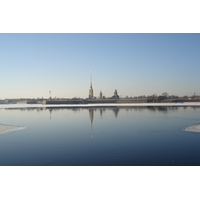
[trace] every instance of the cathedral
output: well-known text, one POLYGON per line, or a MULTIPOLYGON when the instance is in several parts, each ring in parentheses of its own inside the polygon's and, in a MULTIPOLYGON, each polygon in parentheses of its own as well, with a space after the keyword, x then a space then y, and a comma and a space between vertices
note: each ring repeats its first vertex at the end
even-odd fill
POLYGON ((93 94, 92 81, 92 75, 90 71, 90 84, 89 95, 89 99, 92 99, 93 98, 93 94))
MULTIPOLYGON (((89 95, 89 99, 96 99, 93 95, 92 79, 92 74, 90 71, 90 84, 89 95)), ((119 96, 117 91, 115 88, 114 95, 110 98, 113 99, 119 99, 119 96)), ((102 91, 100 91, 99 98, 100 99, 106 98, 104 97, 103 96, 102 91)))

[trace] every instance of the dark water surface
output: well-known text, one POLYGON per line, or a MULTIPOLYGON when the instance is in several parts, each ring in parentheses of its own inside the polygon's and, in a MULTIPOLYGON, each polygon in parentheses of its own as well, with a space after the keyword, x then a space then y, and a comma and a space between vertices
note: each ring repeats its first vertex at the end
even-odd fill
POLYGON ((9 109, 1 109, 0 114, 1 124, 20 126, 24 126, 27 128, 13 133, 5 135, 0 135, 0 165, 7 166, 29 166, 51 166, 53 165, 74 166, 162 166, 187 165, 185 166, 200 165, 200 133, 188 132, 182 131, 186 127, 195 124, 200 123, 200 107, 153 107, 151 108, 68 108, 9 109))

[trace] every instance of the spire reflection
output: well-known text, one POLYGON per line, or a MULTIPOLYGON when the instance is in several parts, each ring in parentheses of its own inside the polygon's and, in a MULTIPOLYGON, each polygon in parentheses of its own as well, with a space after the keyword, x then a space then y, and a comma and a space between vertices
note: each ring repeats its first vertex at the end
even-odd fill
POLYGON ((94 113, 93 109, 89 109, 90 125, 90 135, 91 139, 93 136, 93 123, 94 113))

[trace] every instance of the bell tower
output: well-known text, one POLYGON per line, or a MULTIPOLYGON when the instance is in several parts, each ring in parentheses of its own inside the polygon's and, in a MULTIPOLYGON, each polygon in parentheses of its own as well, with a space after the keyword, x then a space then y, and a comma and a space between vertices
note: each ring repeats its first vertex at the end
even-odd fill
POLYGON ((93 98, 93 94, 92 81, 92 72, 90 70, 90 84, 89 95, 89 99, 92 99, 93 98))

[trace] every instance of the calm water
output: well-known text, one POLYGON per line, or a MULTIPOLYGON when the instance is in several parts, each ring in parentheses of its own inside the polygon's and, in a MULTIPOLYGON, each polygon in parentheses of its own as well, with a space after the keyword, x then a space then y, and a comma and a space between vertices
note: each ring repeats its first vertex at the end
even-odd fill
POLYGON ((117 166, 121 165, 124 166, 128 165, 133 166, 137 165, 141 166, 182 165, 200 165, 200 133, 187 132, 181 131, 186 127, 195 124, 200 123, 200 107, 155 107, 153 108, 75 108, 67 108, 19 109, 0 109, 0 124, 23 126, 27 128, 10 134, 0 136, 0 165, 10 166, 35 165, 40 166, 45 165, 49 166, 53 165, 76 166, 117 166))

